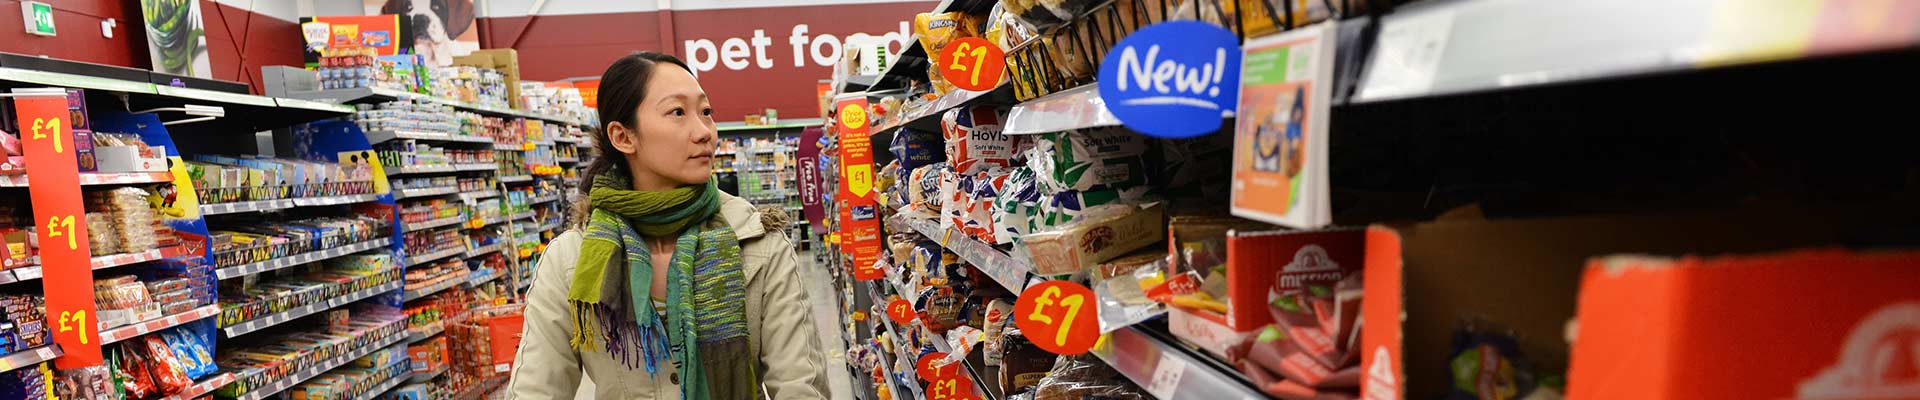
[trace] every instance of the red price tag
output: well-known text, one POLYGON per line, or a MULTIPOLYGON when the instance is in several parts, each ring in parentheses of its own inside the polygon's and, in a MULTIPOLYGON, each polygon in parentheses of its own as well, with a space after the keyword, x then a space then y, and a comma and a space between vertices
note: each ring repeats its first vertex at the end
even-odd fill
POLYGON ((910 302, 903 299, 897 299, 889 303, 886 312, 890 320, 899 325, 905 325, 915 320, 918 315, 913 310, 910 302))
POLYGON ((957 88, 972 91, 986 91, 997 87, 1004 77, 1006 69, 1004 52, 997 46, 982 38, 970 37, 951 42, 941 50, 936 63, 943 77, 957 88))
POLYGON ((916 364, 916 373, 923 380, 934 382, 946 377, 959 375, 959 363, 949 364, 943 367, 934 367, 933 364, 947 357, 949 353, 941 352, 933 352, 919 358, 916 364))
POLYGON ((1022 292, 1015 305, 1013 316, 1017 325, 1035 345, 1046 351, 1063 355, 1074 355, 1088 352, 1100 335, 1098 324, 1097 302, 1092 291, 1084 286, 1068 281, 1047 281, 1029 287, 1022 292))
POLYGON ((39 238, 47 316, 55 343, 60 345, 65 355, 55 360, 58 368, 69 369, 98 365, 102 363, 96 304, 91 290, 93 279, 87 227, 82 206, 76 153, 65 151, 72 148, 73 124, 67 119, 79 114, 70 112, 69 99, 77 96, 36 96, 15 98, 18 124, 17 128, 22 134, 31 182, 41 184, 29 192, 39 238))
POLYGON ((978 397, 973 391, 973 382, 963 374, 954 373, 933 381, 924 389, 927 400, 950 400, 977 399, 978 397))
POLYGON ((856 322, 863 322, 867 320, 868 314, 864 311, 854 311, 850 316, 851 319, 856 322))

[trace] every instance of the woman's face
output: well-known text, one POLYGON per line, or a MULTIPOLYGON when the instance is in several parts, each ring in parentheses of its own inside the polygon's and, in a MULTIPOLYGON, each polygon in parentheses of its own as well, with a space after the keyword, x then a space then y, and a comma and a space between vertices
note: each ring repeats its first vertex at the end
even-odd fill
POLYGON ((717 133, 707 95, 691 73, 679 67, 663 63, 656 65, 646 85, 646 93, 636 111, 636 127, 625 127, 620 123, 609 124, 609 136, 614 146, 624 154, 633 174, 633 180, 637 190, 662 191, 689 185, 705 184, 710 180, 717 133))

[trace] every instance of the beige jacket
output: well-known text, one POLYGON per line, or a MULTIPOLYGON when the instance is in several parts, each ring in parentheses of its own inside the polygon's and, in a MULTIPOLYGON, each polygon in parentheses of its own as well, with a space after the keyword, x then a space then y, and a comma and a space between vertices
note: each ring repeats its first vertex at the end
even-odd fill
MULTIPOLYGON (((763 217, 748 201, 725 194, 719 216, 731 225, 740 239, 748 292, 747 304, 751 347, 758 356, 763 394, 772 399, 826 399, 825 368, 805 286, 798 272, 793 244, 780 229, 785 215, 763 217)), ((525 316, 525 330, 509 385, 511 400, 574 400, 583 372, 596 384, 596 400, 680 399, 677 373, 666 367, 650 376, 644 368, 630 369, 610 357, 603 348, 574 349, 569 345, 574 333, 567 296, 583 235, 574 229, 555 238, 536 267, 525 316)))

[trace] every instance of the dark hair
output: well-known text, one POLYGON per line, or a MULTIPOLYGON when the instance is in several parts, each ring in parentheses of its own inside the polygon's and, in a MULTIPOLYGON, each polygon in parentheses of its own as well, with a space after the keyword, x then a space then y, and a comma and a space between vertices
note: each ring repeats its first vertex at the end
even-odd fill
MULTIPOLYGON (((585 200, 590 192, 594 178, 603 173, 626 173, 629 166, 617 148, 610 143, 608 126, 617 121, 630 130, 637 129, 637 109, 647 94, 647 83, 656 68, 662 64, 673 65, 692 73, 691 68, 681 60, 672 55, 654 52, 638 51, 616 60, 606 69, 599 83, 597 98, 598 114, 601 124, 592 134, 594 141, 594 155, 581 177, 582 181, 579 187, 582 200, 575 203, 579 206, 589 206, 585 200)), ((584 222, 585 218, 579 218, 579 222, 584 222)))
POLYGON ((601 125, 594 134, 596 155, 585 171, 581 188, 583 194, 590 190, 592 178, 606 172, 615 171, 624 172, 630 167, 609 140, 609 125, 618 121, 630 130, 638 128, 637 109, 647 93, 647 83, 656 67, 661 64, 670 64, 691 72, 690 68, 681 60, 671 55, 653 52, 639 51, 618 59, 607 68, 599 83, 597 104, 601 125))

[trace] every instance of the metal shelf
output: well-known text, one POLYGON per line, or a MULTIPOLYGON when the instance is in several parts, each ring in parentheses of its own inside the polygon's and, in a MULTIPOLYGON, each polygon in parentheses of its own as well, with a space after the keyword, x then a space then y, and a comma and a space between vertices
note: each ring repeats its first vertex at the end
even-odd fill
POLYGON ((222 372, 210 377, 205 378, 184 390, 180 393, 175 395, 162 398, 162 400, 185 400, 196 399, 211 393, 219 388, 232 383, 237 380, 233 373, 222 372))
POLYGON ((534 178, 530 175, 515 175, 513 176, 502 176, 497 178, 497 181, 503 183, 514 183, 531 182, 534 178))
POLYGON ((403 199, 446 195, 460 192, 458 187, 449 186, 444 187, 413 189, 394 189, 396 199, 403 199))
POLYGON ((925 103, 920 107, 903 111, 900 117, 891 119, 884 125, 877 125, 871 135, 890 134, 893 130, 903 127, 912 127, 916 129, 936 132, 940 130, 940 120, 945 112, 958 107, 991 101, 997 103, 1012 103, 1014 98, 1012 85, 1002 83, 993 90, 985 91, 971 91, 957 89, 931 102, 925 103))
POLYGON ((404 294, 403 301, 408 302, 420 299, 433 294, 443 291, 448 288, 465 284, 467 272, 460 272, 448 275, 458 275, 440 277, 440 282, 429 285, 418 290, 409 290, 404 294))
POLYGON ((444 331, 444 325, 446 320, 437 321, 427 326, 419 331, 415 331, 409 328, 409 334, 408 343, 414 343, 419 342, 440 334, 444 331))
POLYGON ((379 194, 359 194, 357 195, 346 195, 305 198, 296 198, 292 199, 295 205, 301 207, 324 206, 364 203, 378 200, 379 194))
POLYGON ((894 226, 906 226, 928 238, 940 242, 942 246, 955 253, 1013 293, 1020 293, 1034 270, 1031 262, 1005 252, 951 229, 941 230, 936 221, 897 214, 894 218, 894 226))
POLYGON ((281 312, 238 323, 232 326, 223 327, 222 331, 230 338, 239 336, 284 323, 319 312, 350 304, 374 296, 403 288, 402 282, 389 282, 384 284, 320 302, 294 308, 281 312))
POLYGON ((465 250, 460 248, 448 248, 450 249, 440 250, 425 254, 415 257, 409 256, 406 267, 410 268, 457 255, 464 254, 465 250))
POLYGON ((102 344, 108 344, 125 340, 181 325, 187 323, 211 317, 218 314, 220 310, 219 305, 208 305, 179 314, 171 315, 116 328, 101 331, 99 335, 102 344))
MULTIPOLYGON (((190 250, 183 245, 176 245, 157 249, 149 249, 145 251, 92 257, 90 264, 93 271, 120 266, 188 255, 190 250)), ((12 283, 39 279, 43 276, 43 267, 39 265, 30 265, 0 271, 0 284, 12 283)), ((38 264, 38 256, 30 259, 30 263, 38 264)))
POLYGON ((381 350, 406 338, 405 335, 395 334, 381 339, 376 345, 363 347, 354 350, 349 353, 325 361, 301 371, 248 392, 239 396, 236 400, 262 400, 292 387, 312 378, 363 357, 375 351, 381 350))
POLYGON ((453 216, 404 225, 403 231, 407 233, 415 232, 423 230, 461 224, 467 219, 462 216, 453 216))
POLYGON ((500 195, 499 191, 495 190, 486 190, 486 191, 470 193, 462 193, 458 196, 465 201, 474 201, 496 197, 500 195))
POLYGON ((274 211, 294 208, 294 202, 289 199, 277 199, 275 200, 267 200, 236 202, 213 204, 206 204, 201 206, 201 214, 206 215, 216 215, 274 211))
POLYGON ((0 356, 0 372, 6 372, 21 368, 35 365, 55 359, 63 354, 58 344, 50 344, 46 346, 17 352, 4 356, 0 356))
POLYGON ((1007 117, 1004 132, 1010 135, 1038 134, 1088 128, 1121 125, 1121 121, 1107 110, 1104 100, 1100 97, 1097 84, 1089 84, 1051 94, 1015 105, 1007 117))
POLYGON ((270 271, 338 257, 369 250, 387 247, 390 243, 391 238, 379 238, 346 246, 332 248, 320 251, 272 259, 255 263, 216 269, 216 275, 218 279, 228 279, 270 271))
MULTIPOLYGON (((155 172, 151 173, 79 173, 80 184, 84 186, 111 185, 127 185, 169 182, 173 181, 171 173, 163 172, 155 172)), ((27 174, 19 175, 0 175, 0 187, 27 187, 30 183, 27 174)))
POLYGON ((473 163, 469 164, 454 164, 454 171, 465 172, 493 171, 498 169, 498 165, 490 163, 473 163))
POLYGON ((500 252, 503 246, 500 242, 495 244, 487 245, 465 251, 465 258, 472 258, 482 256, 491 253, 500 252))
POLYGON ((489 137, 453 134, 448 132, 409 131, 377 130, 364 132, 370 142, 376 144, 398 139, 418 140, 427 141, 461 143, 494 143, 493 139, 489 137))
POLYGON ((440 174, 456 172, 455 166, 449 164, 441 165, 418 165, 400 166, 396 168, 390 168, 386 170, 388 176, 397 176, 423 174, 440 174))
POLYGON ((410 372, 397 375, 389 379, 370 391, 366 392, 355 398, 355 400, 373 400, 380 397, 389 391, 403 383, 411 382, 411 378, 414 374, 410 372))
POLYGON ((313 91, 299 91, 288 93, 289 98, 302 99, 328 103, 339 103, 343 104, 384 102, 400 99, 418 100, 447 105, 462 110, 499 117, 512 117, 534 119, 577 126, 585 126, 585 122, 573 119, 547 116, 537 113, 509 108, 478 104, 414 93, 376 88, 353 88, 313 91))

